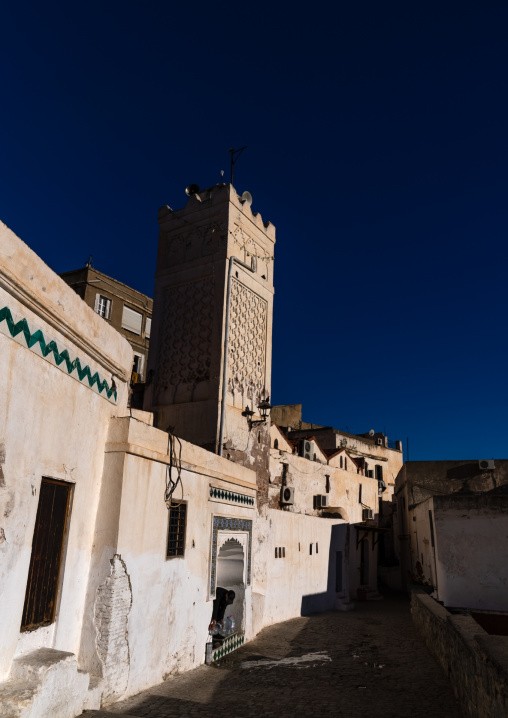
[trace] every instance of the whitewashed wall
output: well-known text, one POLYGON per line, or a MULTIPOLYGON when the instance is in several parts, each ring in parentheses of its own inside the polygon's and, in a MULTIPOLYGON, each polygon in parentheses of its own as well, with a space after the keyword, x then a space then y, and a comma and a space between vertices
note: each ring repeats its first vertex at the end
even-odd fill
POLYGON ((463 606, 474 609, 508 611, 508 564, 507 560, 508 506, 505 496, 489 500, 484 497, 434 497, 437 558, 437 575, 438 599, 446 606, 463 606))
POLYGON ((99 317, 17 237, 4 225, 0 223, 0 313, 4 309, 0 323, 0 455, 2 459, 0 486, 0 523, 2 539, 0 545, 0 635, 0 678, 8 675, 14 655, 42 645, 78 652, 87 577, 109 419, 126 409, 126 379, 132 363, 132 350, 126 341, 99 317), (19 636, 40 487, 42 476, 66 481, 73 487, 72 506, 61 575, 60 599, 55 623, 51 627, 19 636), (56 366, 55 359, 42 357, 41 344, 27 347, 27 338, 39 330, 45 344, 54 341, 60 353, 67 348, 71 361, 78 357, 82 367, 88 366, 110 385, 113 377, 117 387, 117 400, 90 387, 88 380, 79 381, 76 370, 69 374, 56 366), (15 324, 26 319, 26 333, 20 332, 13 338, 11 316, 15 324))
MULTIPOLYGON (((99 658, 105 668, 105 701, 119 697, 114 686, 123 686, 123 695, 130 695, 161 681, 169 675, 191 669, 203 663, 212 609, 210 578, 211 563, 212 523, 214 517, 255 521, 255 473, 183 441, 183 467, 181 483, 175 491, 174 499, 187 501, 187 522, 184 556, 166 559, 168 513, 164 498, 168 434, 135 419, 121 418, 113 421, 106 449, 103 489, 104 512, 97 523, 93 561, 88 590, 90 608, 87 612, 94 622, 85 636, 96 636, 98 615, 97 592, 108 581, 121 559, 120 579, 125 575, 128 580, 130 602, 121 634, 99 658), (213 500, 210 496, 210 486, 251 498, 252 506, 246 506, 228 498, 213 500)), ((251 611, 252 581, 245 588, 245 638, 252 638, 251 611)), ((95 646, 93 642, 83 643, 82 660, 93 666, 95 646)), ((124 605, 120 593, 119 606, 114 605, 107 620, 116 626, 124 605)), ((225 528, 223 534, 235 537, 235 530, 225 528)), ((251 536, 244 544, 246 561, 251 536)))

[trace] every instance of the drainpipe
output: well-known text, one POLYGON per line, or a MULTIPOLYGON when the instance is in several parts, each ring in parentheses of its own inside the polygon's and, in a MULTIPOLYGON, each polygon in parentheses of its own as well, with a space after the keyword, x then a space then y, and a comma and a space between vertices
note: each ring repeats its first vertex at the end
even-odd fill
POLYGON ((247 270, 253 273, 254 269, 237 258, 232 256, 229 261, 227 288, 226 311, 225 331, 223 359, 222 393, 221 406, 220 429, 219 440, 217 452, 220 457, 223 453, 223 444, 225 417, 226 391, 227 388, 226 383, 227 379, 228 359, 229 329, 231 291, 231 282, 233 267, 235 263, 247 270))

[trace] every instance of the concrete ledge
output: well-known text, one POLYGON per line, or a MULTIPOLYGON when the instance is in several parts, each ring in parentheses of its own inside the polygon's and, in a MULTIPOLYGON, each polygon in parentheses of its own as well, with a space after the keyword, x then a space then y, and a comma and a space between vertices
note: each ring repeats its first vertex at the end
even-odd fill
POLYGON ((424 640, 429 650, 436 658, 450 679, 454 692, 464 711, 464 715, 473 718, 506 718, 508 714, 508 637, 488 635, 470 616, 452 615, 442 606, 424 592, 413 591, 411 597, 411 609, 414 625, 424 640))
MULTIPOLYGON (((108 439, 105 449, 105 453, 124 453, 159 462, 166 465, 170 463, 170 458, 168 454, 168 433, 140 421, 129 417, 117 417, 112 419, 110 423, 108 439)), ((182 451, 182 468, 207 477, 219 479, 247 488, 257 490, 256 474, 253 470, 219 456, 181 439, 182 451)))

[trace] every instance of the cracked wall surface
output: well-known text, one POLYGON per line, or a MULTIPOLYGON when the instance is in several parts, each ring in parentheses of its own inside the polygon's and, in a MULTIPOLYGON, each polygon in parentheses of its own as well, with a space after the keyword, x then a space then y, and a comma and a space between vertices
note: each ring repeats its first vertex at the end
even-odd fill
POLYGON ((128 637, 128 617, 132 603, 132 590, 125 563, 119 554, 115 554, 111 561, 111 573, 97 590, 94 613, 94 622, 96 630, 96 645, 98 654, 101 661, 104 683, 103 702, 111 702, 125 693, 128 684, 130 665, 130 655, 128 637))

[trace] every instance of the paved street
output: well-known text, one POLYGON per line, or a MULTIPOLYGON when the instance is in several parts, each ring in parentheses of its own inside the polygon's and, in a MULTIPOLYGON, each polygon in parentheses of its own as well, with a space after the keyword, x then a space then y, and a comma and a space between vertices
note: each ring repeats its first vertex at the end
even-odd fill
POLYGON ((195 717, 200 718, 263 718, 273 716, 342 716, 346 718, 366 718, 371 715, 377 718, 462 718, 448 681, 413 629, 408 600, 397 595, 378 602, 358 603, 356 610, 348 613, 334 612, 288 621, 266 629, 254 640, 213 666, 202 666, 110 707, 110 712, 145 718, 195 717))

